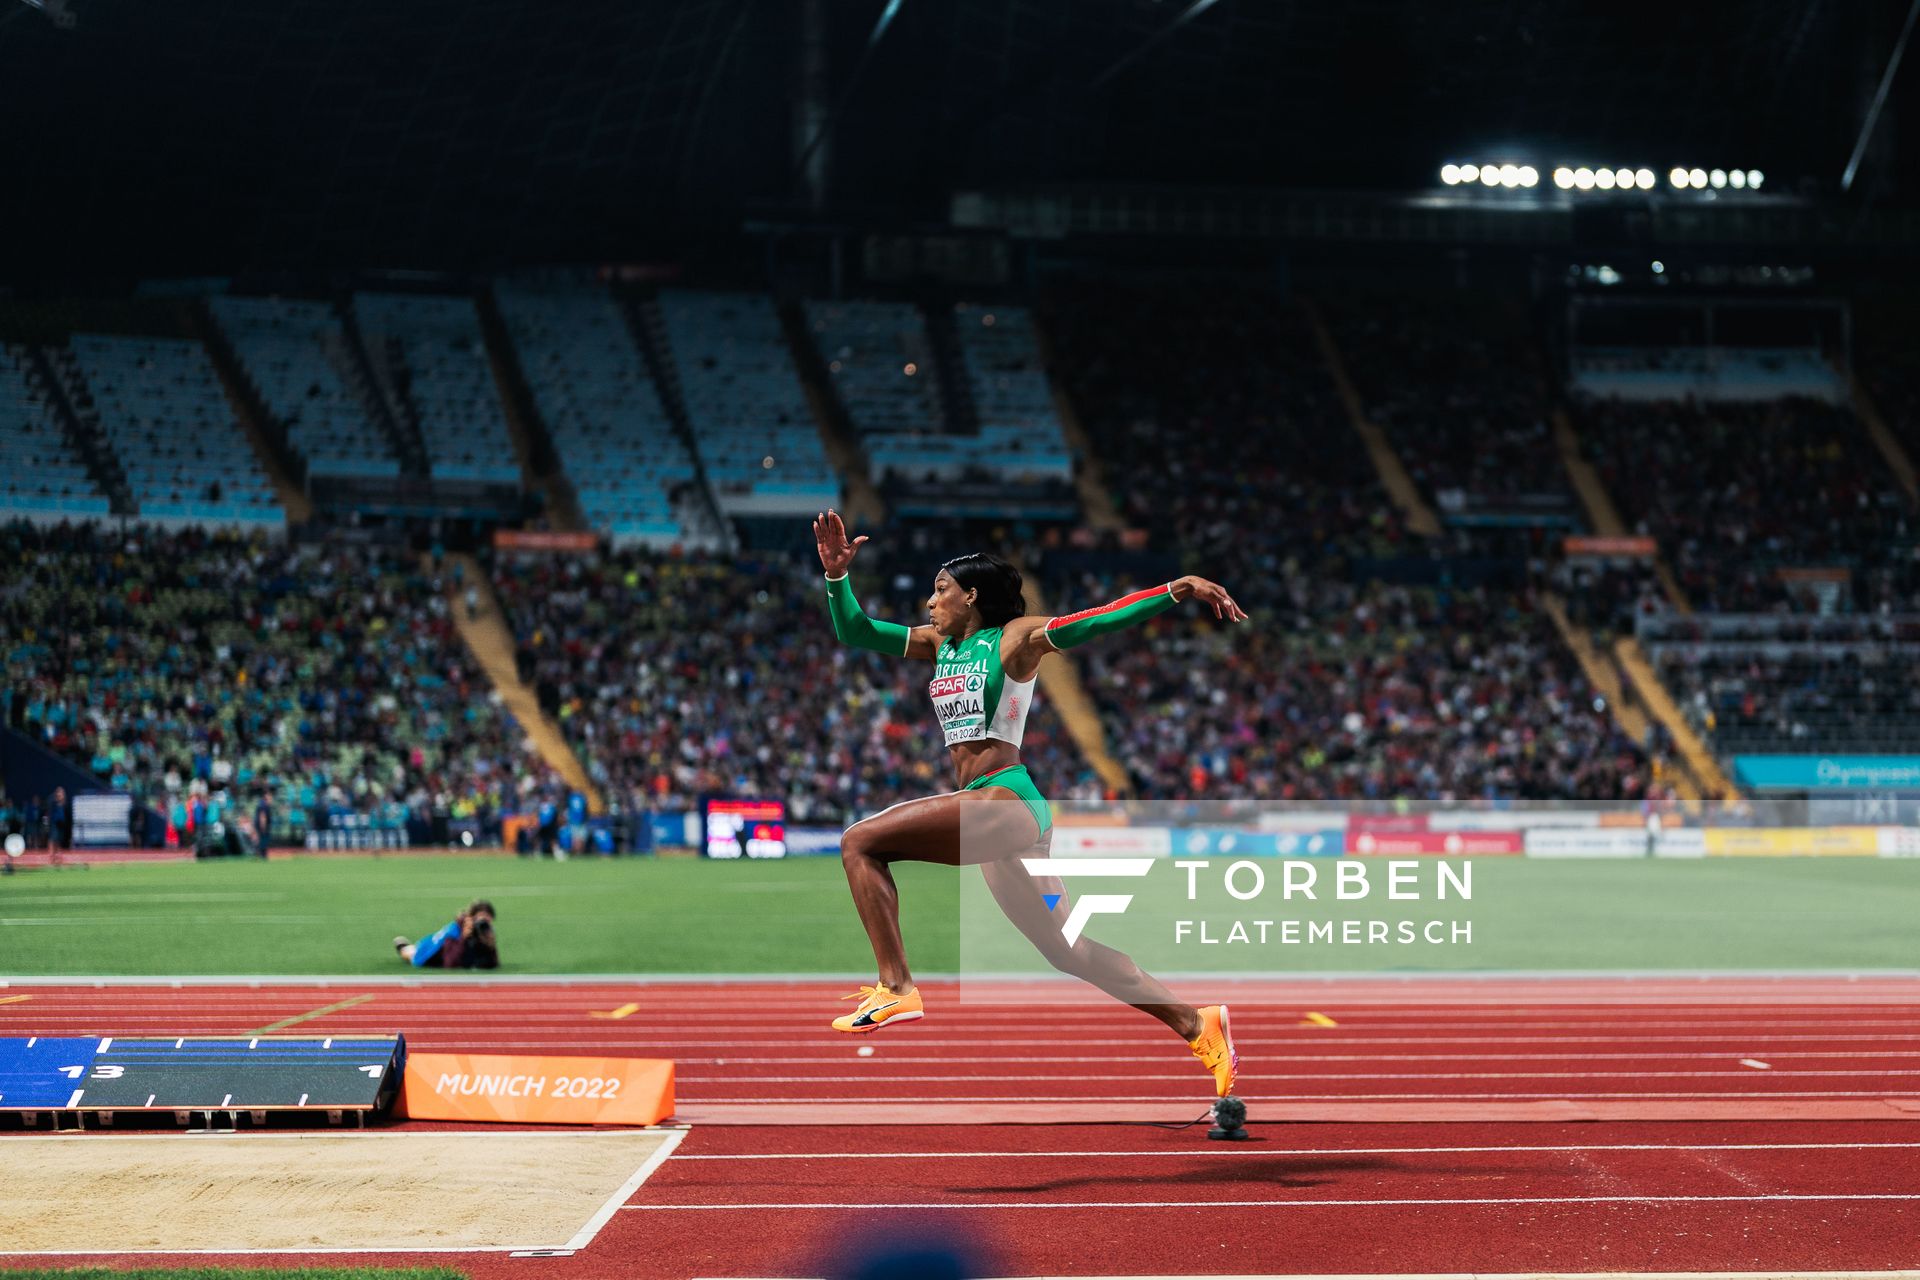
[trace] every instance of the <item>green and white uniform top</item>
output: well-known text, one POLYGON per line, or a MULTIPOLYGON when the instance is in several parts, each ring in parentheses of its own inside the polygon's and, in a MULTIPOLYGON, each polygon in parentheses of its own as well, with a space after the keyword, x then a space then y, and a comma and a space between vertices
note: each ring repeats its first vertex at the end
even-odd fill
MULTIPOLYGON (((944 638, 935 652, 935 677, 928 686, 947 746, 993 738, 1020 746, 1033 696, 1034 680, 1016 681, 1007 678, 1001 659, 1002 627, 984 627, 963 640, 944 638)), ((1044 624, 1044 636, 1054 649, 1063 650, 1143 621, 1175 604, 1173 583, 1128 594, 1107 604, 1050 619, 1044 624)), ((825 578, 829 613, 836 637, 844 643, 892 656, 904 656, 912 642, 912 629, 900 624, 870 619, 861 608, 844 574, 825 578)))
POLYGON ((951 637, 943 640, 936 651, 934 676, 929 685, 929 693, 947 746, 995 738, 1020 747, 1034 695, 1035 678, 1017 682, 1006 675, 1001 658, 1002 627, 985 627, 963 639, 951 637))

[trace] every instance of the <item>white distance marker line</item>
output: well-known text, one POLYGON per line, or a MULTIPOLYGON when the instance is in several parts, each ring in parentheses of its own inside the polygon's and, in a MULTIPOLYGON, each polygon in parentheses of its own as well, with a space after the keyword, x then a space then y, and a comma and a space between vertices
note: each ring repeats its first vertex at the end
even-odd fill
POLYGON ((585 1249, 618 1209, 624 1206, 653 1173, 669 1158, 684 1139, 686 1130, 668 1130, 661 1144, 622 1186, 616 1190, 578 1232, 560 1248, 568 1250, 585 1249))
POLYGON ((719 1154, 681 1154, 681 1161, 717 1161, 1022 1158, 1190 1158, 1196 1156, 1252 1157, 1257 1156, 1317 1156, 1395 1154, 1468 1154, 1513 1152, 1552 1153, 1643 1151, 1694 1153, 1709 1151, 1869 1150, 1920 1148, 1920 1142, 1905 1143, 1631 1144, 1418 1147, 1412 1148, 1357 1148, 1249 1149, 1224 1146, 1183 1151, 1130 1151, 860 1152, 719 1154))
MULTIPOLYGON (((1582 1093, 1558 1092, 1488 1092, 1466 1091, 1423 1093, 1292 1093, 1276 1095, 1242 1095, 1245 1101, 1297 1104, 1328 1104, 1383 1101, 1445 1101, 1473 1103, 1489 1100, 1691 1100, 1728 1099, 1748 1101, 1769 1101, 1786 1098, 1813 1099, 1860 1098, 1889 1099, 1920 1098, 1920 1092, 1871 1090, 1765 1090, 1731 1091, 1629 1092, 1582 1093)), ((963 1094, 926 1097, 889 1097, 890 1104, 1061 1103, 1103 1103, 1126 1102, 1168 1103, 1186 1106, 1194 1101, 1194 1094, 1114 1095, 1077 1093, 1069 1094, 973 1095, 963 1094)), ((831 1097, 770 1097, 682 1096, 679 1101, 703 1105, 830 1104, 841 1100, 831 1097)))
MULTIPOLYGON (((1772 1070, 1771 1065, 1767 1062, 1752 1058, 1744 1058, 1740 1060, 1741 1064, 1750 1068, 1760 1070, 1772 1070)), ((1792 1071, 1783 1074, 1795 1074, 1792 1071)))
MULTIPOLYGON (((1833 1193, 1791 1194, 1781 1193, 1739 1196, 1685 1195, 1674 1196, 1634 1195, 1554 1197, 1373 1199, 1359 1200, 1225 1200, 1139 1201, 1037 1201, 917 1202, 914 1210, 1042 1209, 1247 1208, 1309 1208, 1487 1206, 1560 1204, 1646 1204, 1795 1202, 1920 1202, 1920 1193, 1833 1193)), ((630 1211, 871 1210, 871 1202, 758 1203, 632 1204, 621 1207, 630 1211)))
MULTIPOLYGON (((677 1077, 680 1084, 780 1084, 900 1082, 980 1082, 1064 1080, 1059 1073, 1024 1075, 1019 1074, 977 1073, 958 1075, 882 1074, 879 1068, 888 1064, 877 1062, 873 1073, 854 1075, 761 1076, 740 1074, 677 1077)), ((1696 1070, 1692 1071, 1629 1071, 1561 1072, 1557 1071, 1384 1073, 1366 1072, 1340 1072, 1340 1079, 1411 1080, 1481 1080, 1694 1078, 1749 1077, 1750 1071, 1696 1070)), ((1792 1069, 1776 1071, 1775 1075, 1819 1078, 1920 1076, 1920 1070, 1890 1069, 1792 1069)), ((1074 1081, 1136 1081, 1192 1079, 1193 1072, 1106 1074, 1074 1073, 1074 1081)), ((1258 1073, 1243 1073, 1242 1077, 1264 1081, 1328 1079, 1328 1073, 1258 1073)), ((1747 1065, 1768 1070, 1767 1064, 1748 1061, 1747 1065)))

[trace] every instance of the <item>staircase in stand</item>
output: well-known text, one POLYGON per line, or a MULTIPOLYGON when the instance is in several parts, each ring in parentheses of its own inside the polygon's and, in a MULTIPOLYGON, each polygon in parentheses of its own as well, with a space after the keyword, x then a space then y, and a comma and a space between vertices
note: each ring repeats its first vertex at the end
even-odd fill
POLYGON ((481 287, 474 298, 485 349, 524 481, 544 494, 548 521, 556 529, 582 531, 588 527, 571 482, 566 476, 515 349, 492 289, 481 287))
POLYGON ((304 486, 304 469, 287 444, 284 427, 276 420, 246 372, 228 338, 204 302, 192 305, 187 319, 209 355, 235 417, 272 485, 290 523, 303 523, 312 518, 313 506, 304 486))
POLYGON ((1914 464, 1897 436, 1891 431, 1858 375, 1850 370, 1847 374, 1855 410, 1867 429, 1870 437, 1911 501, 1920 502, 1920 484, 1917 480, 1914 464))
POLYGON ((1056 369, 1054 350, 1045 317, 1036 310, 1033 319, 1037 347, 1048 381, 1052 400, 1066 440, 1074 456, 1074 484, 1087 524, 1095 530, 1118 530, 1124 526, 1105 476, 1105 470, 1091 436, 1079 416, 1056 369))
POLYGON ((620 299, 620 308, 628 329, 659 392, 662 406, 693 462, 697 486, 692 503, 694 513, 709 526, 708 532, 730 549, 737 549, 738 539, 730 521, 721 513, 692 423, 663 314, 656 297, 620 299))
POLYGON ((1687 769, 1692 773, 1704 795, 1710 799, 1730 798, 1735 794, 1735 789, 1711 752, 1683 716, 1636 640, 1631 637, 1620 637, 1613 643, 1613 653, 1649 713, 1667 729, 1687 769))
MULTIPOLYGON (((1060 651, 1050 655, 1039 667, 1039 686, 1054 707, 1083 758, 1113 794, 1124 797, 1132 794, 1131 781, 1125 768, 1109 751, 1102 721, 1071 655, 1060 651)), ((1045 617, 1051 614, 1042 591, 1017 555, 1010 558, 1024 579, 1024 597, 1030 615, 1045 617)))
POLYGON ((1335 340, 1319 311, 1309 302, 1303 301, 1301 305, 1351 426, 1361 440, 1390 499, 1401 512, 1408 530, 1423 537, 1438 537, 1441 532, 1441 524, 1436 514, 1420 494, 1403 462, 1382 429, 1367 417, 1363 403, 1349 376, 1335 340))
POLYGON ((922 309, 931 352, 934 358, 946 431, 954 434, 977 435, 980 429, 979 417, 953 311, 952 305, 930 305, 922 309))
POLYGON ((369 345, 350 299, 335 305, 341 324, 340 334, 326 343, 328 358, 358 397, 371 420, 383 429, 406 473, 420 478, 429 474, 429 463, 416 411, 408 395, 405 361, 389 344, 369 345))
MULTIPOLYGON (((1560 596, 1545 592, 1541 597, 1541 606, 1580 665, 1591 687, 1605 699, 1614 724, 1631 740, 1643 746, 1651 740, 1653 722, 1631 686, 1623 683, 1621 670, 1596 646, 1590 630, 1570 620, 1560 596)), ((1698 800, 1701 790, 1690 769, 1682 768, 1668 775, 1678 796, 1687 800, 1698 800)), ((1659 763, 1663 770, 1668 762, 1659 763)))
MULTIPOLYGON (((1611 498, 1597 470, 1583 454, 1577 429, 1564 405, 1555 405, 1551 415, 1555 441, 1565 469, 1594 532, 1604 537, 1623 537, 1632 536, 1611 498)), ((1692 612, 1691 605, 1663 557, 1656 554, 1653 564, 1654 573, 1670 603, 1683 614, 1692 612)))
POLYGON ((67 347, 48 348, 36 345, 30 349, 30 361, 34 371, 47 387, 53 409, 75 454, 81 458, 98 490, 108 498, 114 515, 130 516, 137 513, 129 482, 103 430, 83 376, 67 347))
MULTIPOLYGON (((447 555, 445 576, 448 606, 458 635, 502 697, 502 702, 524 730, 542 759, 573 789, 586 797, 590 812, 598 816, 606 811, 604 797, 592 782, 578 755, 539 705, 535 690, 520 679, 513 633, 487 574, 473 556, 466 554, 447 555), (468 585, 476 589, 477 609, 470 615, 464 597, 468 585), (459 566, 459 582, 454 582, 453 566, 459 566)), ((432 573, 430 556, 423 562, 432 573)))
POLYGON ((843 480, 848 521, 863 527, 877 527, 885 521, 885 504, 871 477, 870 464, 859 437, 833 387, 827 366, 807 325, 803 306, 793 300, 779 305, 778 313, 827 457, 843 480))

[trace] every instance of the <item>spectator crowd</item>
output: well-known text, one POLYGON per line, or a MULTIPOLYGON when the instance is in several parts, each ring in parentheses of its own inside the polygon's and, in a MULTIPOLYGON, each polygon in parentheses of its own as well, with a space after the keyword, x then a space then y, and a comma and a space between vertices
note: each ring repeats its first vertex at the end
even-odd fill
POLYGON ((167 818, 179 834, 230 809, 250 818, 265 796, 289 837, 345 818, 393 826, 437 815, 490 824, 552 780, 454 634, 442 584, 414 557, 369 548, 303 545, 232 533, 12 525, 0 528, 0 556, 19 568, 0 587, 0 641, 6 722, 167 818))

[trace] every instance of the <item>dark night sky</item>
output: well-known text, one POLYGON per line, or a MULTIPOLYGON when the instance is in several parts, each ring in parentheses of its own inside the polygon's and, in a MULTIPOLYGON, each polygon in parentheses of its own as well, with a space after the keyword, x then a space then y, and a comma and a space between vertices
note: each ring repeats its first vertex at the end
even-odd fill
MULTIPOLYGON (((180 272, 336 265, 451 266, 669 256, 678 242, 793 204, 792 107, 801 34, 800 0, 187 0, 69 0, 80 25, 64 32, 15 0, 0 0, 1 168, 11 199, 4 272, 180 272)), ((1403 188, 1428 184, 1439 163, 1507 145, 1535 149, 1543 161, 1761 167, 1778 183, 1809 178, 1832 190, 1905 11, 1904 0, 1341 0, 1223 0, 1100 87, 1095 78, 1179 15, 1188 0, 907 0, 865 67, 834 133, 833 196, 842 209, 939 219, 954 188, 1072 181, 1403 188)), ((1864 193, 1883 203, 1910 203, 1916 188, 1912 148, 1899 146, 1912 65, 1897 85, 1864 193)), ((883 0, 825 0, 833 97, 844 93, 883 0)))

